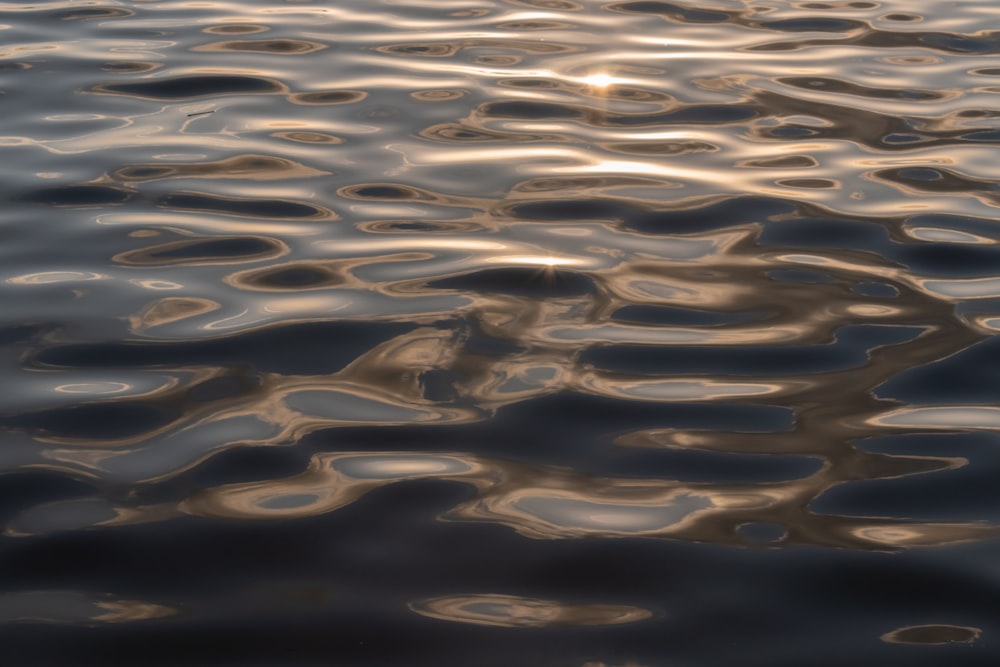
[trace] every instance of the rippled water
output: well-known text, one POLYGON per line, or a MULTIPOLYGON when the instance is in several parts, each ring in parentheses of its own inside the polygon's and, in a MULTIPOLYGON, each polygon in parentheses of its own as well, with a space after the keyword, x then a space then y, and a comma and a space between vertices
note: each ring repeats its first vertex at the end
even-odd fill
POLYGON ((1000 10, 984 0, 941 3, 702 0, 698 5, 639 0, 126 1, 79 1, 0 4, 0 145, 4 175, 0 219, 0 353, 3 357, 0 634, 9 665, 497 665, 566 666, 985 665, 1000 657, 997 568, 1000 284, 1000 10))

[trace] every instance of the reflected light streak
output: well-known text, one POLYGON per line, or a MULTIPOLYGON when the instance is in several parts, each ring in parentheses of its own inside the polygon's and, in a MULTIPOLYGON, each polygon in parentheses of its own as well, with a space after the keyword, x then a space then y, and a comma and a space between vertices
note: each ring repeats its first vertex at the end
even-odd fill
POLYGON ((409 604, 411 610, 423 616, 440 620, 497 627, 550 627, 615 625, 645 620, 653 616, 649 610, 634 606, 601 604, 569 604, 555 601, 496 594, 450 595, 409 604))
POLYGON ((485 262, 500 264, 513 264, 554 268, 558 266, 580 266, 587 263, 578 259, 564 258, 549 256, 506 256, 502 257, 488 258, 485 262))

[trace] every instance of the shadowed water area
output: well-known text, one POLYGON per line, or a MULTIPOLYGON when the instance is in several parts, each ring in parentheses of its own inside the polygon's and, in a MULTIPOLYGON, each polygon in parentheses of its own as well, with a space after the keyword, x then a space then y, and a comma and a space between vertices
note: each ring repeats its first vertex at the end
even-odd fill
POLYGON ((988 665, 1000 660, 998 541, 1000 453, 1000 10, 984 0, 939 3, 742 1, 438 0, 73 1, 0 4, 0 364, 0 632, 5 664, 220 667, 414 666, 569 667, 988 665))

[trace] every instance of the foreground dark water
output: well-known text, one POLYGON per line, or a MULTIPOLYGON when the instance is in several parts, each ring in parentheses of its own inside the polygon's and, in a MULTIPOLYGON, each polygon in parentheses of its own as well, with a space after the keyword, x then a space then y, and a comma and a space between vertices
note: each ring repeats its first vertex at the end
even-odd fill
POLYGON ((928 4, 927 13, 902 2, 705 2, 526 0, 166 2, 50 2, 0 5, 0 146, 3 158, 0 446, 0 632, 6 665, 587 665, 982 665, 1000 658, 997 549, 1000 314, 1000 105, 1000 11, 984 0, 928 4))

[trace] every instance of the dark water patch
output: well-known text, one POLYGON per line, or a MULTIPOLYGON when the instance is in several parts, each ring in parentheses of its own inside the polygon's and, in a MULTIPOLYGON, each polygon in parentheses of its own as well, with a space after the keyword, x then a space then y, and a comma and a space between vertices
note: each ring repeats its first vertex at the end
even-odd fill
POLYGON ((907 267, 913 274, 923 276, 977 276, 988 275, 1000 265, 1000 247, 988 245, 975 245, 952 243, 916 243, 905 245, 898 245, 884 254, 907 267))
POLYGON ((360 102, 368 97, 368 93, 363 91, 338 90, 336 91, 328 91, 305 93, 297 93, 289 96, 289 101, 296 104, 311 105, 331 105, 350 104, 360 102))
POLYGON ((446 102, 462 98, 468 93, 464 90, 460 89, 431 89, 433 90, 414 91, 409 94, 411 98, 426 102, 446 102))
POLYGON ((619 220, 629 219, 634 210, 629 204, 606 200, 566 200, 550 198, 546 200, 514 204, 505 209, 505 213, 516 219, 543 220, 619 220))
POLYGON ((434 197, 419 189, 403 185, 386 183, 387 184, 370 184, 354 186, 344 189, 339 192, 342 196, 353 199, 396 200, 432 201, 434 197))
POLYGON ((614 460, 605 462, 605 468, 609 473, 647 477, 655 477, 686 482, 746 484, 761 484, 790 481, 807 477, 818 472, 823 465, 822 459, 815 457, 762 454, 746 454, 735 452, 717 452, 677 449, 648 450, 628 448, 618 453, 614 460))
POLYGON ((184 392, 187 399, 197 402, 210 402, 224 400, 239 396, 258 389, 260 385, 258 377, 246 372, 238 372, 233 374, 214 377, 192 386, 184 392))
POLYGON ((163 195, 158 202, 159 206, 170 209, 202 211, 220 213, 233 216, 242 216, 256 218, 328 218, 336 216, 329 210, 301 202, 273 199, 230 198, 202 193, 186 192, 163 195))
POLYGON ((273 134, 274 137, 298 143, 313 144, 326 144, 330 145, 343 143, 342 139, 333 135, 317 132, 291 131, 280 131, 273 134))
POLYGON ((298 262, 247 271, 231 277, 229 282, 242 288, 261 290, 288 291, 325 288, 341 284, 345 282, 344 276, 317 263, 298 262))
POLYGON ((730 21, 735 13, 701 9, 693 7, 687 7, 659 1, 638 1, 613 4, 608 6, 608 10, 624 12, 661 15, 675 21, 695 23, 716 23, 730 21))
POLYGON ((126 74, 151 71, 162 66, 161 64, 147 62, 125 61, 106 62, 101 69, 104 71, 120 73, 126 74))
POLYGON ((227 178, 232 179, 265 180, 287 179, 330 175, 330 172, 315 170, 295 161, 270 155, 244 154, 213 161, 193 162, 152 163, 131 165, 115 170, 115 178, 127 181, 139 182, 172 178, 227 178))
POLYGON ((115 403, 97 403, 83 406, 57 409, 0 418, 0 424, 7 428, 26 429, 49 436, 79 439, 117 439, 133 437, 158 429, 172 422, 179 416, 175 411, 159 405, 135 402, 119 402, 115 403))
POLYGON ((769 246, 803 248, 856 249, 867 249, 884 253, 890 242, 889 232, 885 226, 876 221, 869 221, 799 217, 791 219, 771 221, 765 225, 759 237, 760 244, 769 246))
POLYGON ((576 28, 573 24, 569 23, 543 20, 525 20, 523 21, 515 21, 499 24, 495 27, 502 30, 525 31, 561 30, 576 28))
POLYGON ((568 88, 565 83, 557 80, 539 77, 533 78, 511 78, 499 80, 497 84, 501 86, 520 89, 540 89, 551 90, 562 89, 564 90, 568 88))
POLYGON ((773 169, 804 168, 813 168, 819 165, 815 159, 806 155, 794 155, 790 156, 784 156, 776 158, 758 159, 749 160, 739 163, 739 166, 752 168, 773 169))
POLYGON ((196 47, 191 51, 204 52, 238 52, 283 55, 297 55, 311 53, 327 48, 327 45, 317 42, 293 39, 275 39, 271 40, 232 40, 203 45, 196 47))
POLYGON ((980 131, 965 133, 959 136, 963 141, 977 142, 1000 142, 1000 130, 992 130, 990 131, 980 131))
POLYGON ((855 285, 851 288, 853 292, 865 296, 879 298, 894 298, 899 296, 900 292, 898 288, 890 284, 877 282, 863 282, 855 285))
POLYGON ((18 324, 0 327, 0 345, 19 345, 34 340, 47 331, 52 330, 50 326, 35 324, 18 324))
POLYGON ((412 220, 390 221, 371 221, 363 224, 362 228, 373 233, 399 233, 420 234, 425 232, 436 233, 450 233, 476 231, 481 230, 481 226, 473 222, 435 221, 416 221, 412 220))
POLYGON ((14 516, 27 509, 47 503, 84 497, 92 494, 95 490, 90 484, 55 472, 40 470, 25 470, 0 476, 0 519, 5 525, 14 516))
POLYGON ((922 90, 873 88, 859 85, 836 79, 823 77, 783 77, 776 80, 780 83, 808 90, 819 90, 823 92, 853 95, 878 99, 902 99, 922 101, 943 99, 944 95, 931 91, 922 90))
POLYGON ((767 272, 766 276, 770 279, 782 282, 817 284, 828 283, 836 283, 836 278, 826 272, 814 270, 800 269, 778 269, 776 270, 767 272))
POLYGON ((210 76, 206 75, 165 78, 143 81, 138 83, 102 84, 95 87, 95 92, 99 92, 162 100, 170 100, 193 99, 198 97, 281 92, 284 87, 278 82, 260 77, 232 75, 210 76))
POLYGON ((120 263, 139 266, 156 266, 206 264, 256 260, 278 255, 286 250, 281 243, 273 239, 258 237, 232 237, 224 238, 190 239, 158 244, 154 246, 130 251, 116 255, 114 259, 120 263))
POLYGON ((556 119, 578 119, 587 116, 585 111, 570 105, 545 102, 513 101, 502 101, 500 102, 492 102, 481 106, 478 113, 482 116, 492 118, 556 119))
POLYGON ((952 468, 935 471, 931 474, 920 474, 881 479, 855 480, 833 487, 809 504, 812 511, 825 514, 864 516, 886 516, 900 519, 934 521, 989 521, 998 511, 997 503, 977 492, 1000 467, 1000 457, 996 454, 998 439, 995 435, 973 434, 950 434, 946 436, 888 436, 858 445, 865 451, 883 452, 891 456, 945 457, 952 462, 952 468))
POLYGON ((923 43, 937 49, 953 52, 962 53, 991 54, 1000 53, 1000 31, 990 31, 975 35, 960 35, 944 33, 931 33, 922 35, 920 39, 923 43))
POLYGON ((839 188, 840 184, 837 181, 828 179, 807 179, 801 178, 799 179, 780 179, 774 182, 784 187, 808 189, 832 189, 839 188))
POLYGON ((762 21, 758 23, 759 27, 771 30, 786 32, 846 32, 865 28, 865 24, 858 21, 844 19, 820 17, 811 17, 798 19, 784 19, 772 21, 762 21))
POLYGON ((448 57, 453 55, 458 52, 461 44, 453 43, 404 43, 384 46, 379 47, 378 50, 383 53, 402 56, 433 57, 448 57))
MULTIPOLYGON (((379 447, 386 451, 421 451, 429 441, 435 443, 435 451, 462 451, 509 460, 559 466, 571 461, 587 474, 601 475, 610 461, 622 461, 624 456, 613 445, 616 439, 641 429, 663 427, 666 423, 677 429, 707 429, 719 433, 743 432, 770 433, 789 429, 793 417, 788 409, 769 405, 730 405, 723 411, 706 404, 657 404, 633 401, 619 401, 582 394, 565 392, 538 397, 534 400, 503 406, 489 422, 446 426, 395 427, 381 430, 376 434, 379 447), (542 421, 551 426, 545 430, 526 432, 519 425, 542 421)), ((337 450, 352 450, 372 436, 370 428, 345 428, 310 435, 304 440, 314 446, 337 450)), ((641 465, 632 469, 632 474, 643 475, 641 465)))
POLYGON ((89 185, 68 185, 39 189, 16 196, 18 201, 64 207, 95 207, 122 204, 133 195, 129 190, 107 186, 89 185))
POLYGON ((893 31, 877 29, 859 24, 844 29, 854 32, 841 38, 802 38, 791 41, 772 42, 743 47, 744 51, 795 51, 809 49, 815 47, 840 47, 849 45, 882 49, 929 48, 945 53, 964 54, 989 54, 997 52, 998 41, 991 32, 989 38, 981 38, 946 32, 924 31, 893 31))
POLYGON ((707 124, 736 123, 758 117, 759 111, 751 106, 743 104, 723 104, 721 105, 690 105, 666 113, 656 114, 608 115, 603 122, 610 126, 651 126, 670 123, 707 124))
POLYGON ((43 367, 74 368, 171 368, 191 365, 226 366, 244 364, 262 372, 309 375, 331 373, 339 370, 374 345, 412 330, 414 324, 396 323, 373 325, 316 322, 273 327, 213 340, 147 344, 123 342, 50 346, 35 353, 33 362, 43 367))
POLYGON ((640 215, 630 216, 626 221, 627 227, 643 233, 674 234, 703 233, 754 222, 765 222, 776 217, 790 214, 796 210, 796 203, 773 198, 755 197, 732 197, 674 211, 661 211, 640 215))
POLYGON ((675 142, 671 141, 663 142, 647 142, 632 143, 618 142, 604 144, 603 147, 610 151, 626 154, 654 156, 659 155, 682 155, 695 153, 714 152, 721 150, 719 146, 705 142, 697 141, 675 142))
POLYGON ((70 21, 104 19, 111 19, 132 16, 136 13, 132 10, 121 7, 100 7, 90 6, 88 7, 78 7, 62 9, 46 13, 44 18, 50 20, 63 20, 70 21))
POLYGON ((507 294, 541 299, 592 294, 597 290, 591 278, 583 274, 558 269, 520 268, 505 268, 484 270, 433 281, 427 284, 430 288, 507 294))
POLYGON ((735 324, 756 321, 762 319, 768 315, 764 312, 744 311, 725 312, 663 306, 629 305, 615 311, 612 315, 612 319, 627 322, 646 324, 681 326, 718 326, 728 324, 735 324))
POLYGON ((709 374, 721 377, 745 375, 759 375, 763 376, 786 375, 792 368, 797 376, 861 367, 867 362, 869 350, 886 345, 898 344, 912 339, 918 333, 906 327, 880 327, 860 325, 838 330, 835 342, 827 345, 759 346, 748 344, 734 347, 689 345, 673 347, 659 346, 605 345, 581 352, 580 361, 605 370, 643 375, 669 376, 688 373, 709 374))
POLYGON ((429 127, 420 131, 420 136, 428 140, 450 143, 483 142, 536 142, 557 140, 558 136, 553 134, 509 132, 495 131, 463 124, 453 123, 447 123, 429 127))
POLYGON ((1000 342, 992 338, 978 343, 944 359, 916 367, 903 370, 877 389, 880 396, 890 397, 911 404, 958 404, 991 405, 1000 401, 1000 370, 993 361, 1000 352, 1000 342))
MULTIPOLYGON (((451 42, 436 42, 404 43, 380 46, 375 49, 379 52, 399 56, 436 57, 451 57, 462 51, 489 50, 499 50, 538 54, 553 54, 574 52, 580 50, 580 47, 548 40, 544 41, 540 40, 535 41, 512 39, 478 39, 474 38, 451 42)), ((509 58, 499 56, 502 60, 496 61, 497 55, 484 56, 492 64, 512 64, 509 58)))
POLYGON ((813 118, 825 121, 818 125, 806 127, 795 123, 786 123, 776 128, 762 128, 753 130, 769 138, 790 139, 807 136, 817 139, 844 139, 876 147, 885 148, 883 137, 895 133, 906 133, 910 128, 904 119, 882 113, 868 108, 856 107, 846 104, 832 104, 816 100, 809 100, 767 91, 759 91, 754 96, 755 104, 768 111, 769 115, 813 118))
POLYGON ((266 25, 243 23, 234 23, 232 24, 222 24, 205 28, 201 31, 210 34, 230 35, 233 34, 251 34, 265 32, 271 29, 266 25))
POLYGON ((784 526, 776 523, 764 522, 750 522, 741 524, 737 528, 737 534, 751 544, 774 544, 782 541, 787 537, 788 533, 784 526))
POLYGON ((200 465, 190 475, 190 479, 185 481, 196 488, 212 488, 220 485, 282 479, 299 474, 308 467, 308 458, 302 450, 285 447, 252 447, 234 449, 220 453, 200 465))
POLYGON ((904 168, 879 170, 873 173, 874 177, 904 186, 930 192, 987 192, 993 194, 998 190, 997 183, 972 179, 950 170, 931 167, 908 167, 904 168))

